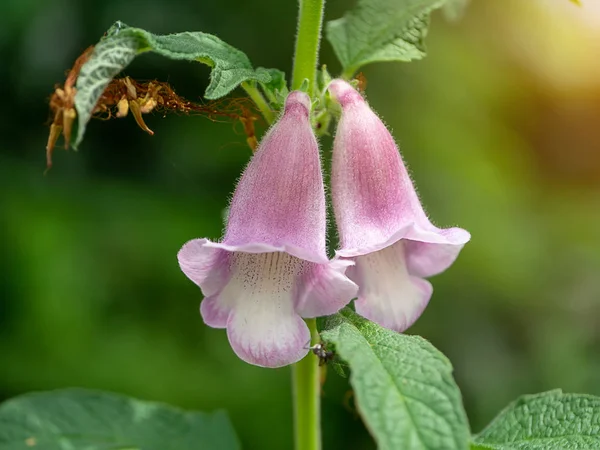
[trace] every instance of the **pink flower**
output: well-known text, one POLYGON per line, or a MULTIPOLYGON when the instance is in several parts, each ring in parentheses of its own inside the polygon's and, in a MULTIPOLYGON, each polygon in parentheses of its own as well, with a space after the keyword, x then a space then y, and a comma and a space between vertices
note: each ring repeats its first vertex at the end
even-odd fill
POLYGON ((326 252, 326 216, 324 188, 318 146, 309 119, 311 103, 307 94, 297 91, 288 95, 283 115, 265 136, 239 181, 231 202, 226 233, 221 242, 212 242, 207 239, 195 239, 185 244, 177 256, 183 272, 201 288, 205 296, 199 309, 206 324, 216 328, 225 328, 234 352, 246 362, 265 367, 278 367, 297 362, 308 353, 309 330, 301 317, 313 317, 335 313, 356 296, 357 286, 343 274, 351 261, 329 261, 326 252))
POLYGON ((332 173, 332 198, 341 244, 336 257, 355 260, 355 266, 348 269, 348 276, 360 286, 355 310, 365 317, 395 331, 402 332, 414 323, 424 310, 432 294, 432 285, 423 278, 442 272, 453 263, 464 244, 470 240, 470 233, 460 228, 439 229, 430 222, 422 207, 393 138, 384 124, 370 108, 361 95, 343 80, 333 80, 328 87, 329 91, 342 107, 342 114, 338 125, 334 143, 332 173))

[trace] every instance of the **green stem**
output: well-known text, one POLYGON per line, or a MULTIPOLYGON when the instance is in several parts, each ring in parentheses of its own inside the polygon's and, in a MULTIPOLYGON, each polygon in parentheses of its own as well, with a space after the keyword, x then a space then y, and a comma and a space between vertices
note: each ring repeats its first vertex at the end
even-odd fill
MULTIPOLYGON (((295 446, 295 450, 321 450, 320 402, 320 374, 319 359, 311 351, 306 357, 294 365, 292 371, 292 376, 294 400, 295 446)), ((313 345, 319 342, 319 337, 316 325, 316 319, 305 319, 311 334, 311 341, 313 345)))
MULTIPOLYGON (((294 405, 295 439, 295 450, 321 450, 320 399, 320 374, 319 359, 311 351, 306 357, 294 365, 292 369, 292 377, 294 405)), ((315 82, 324 7, 324 0, 299 0, 300 7, 293 73, 291 86, 293 90, 299 89, 306 78, 309 84, 308 93, 312 98, 315 90, 315 82)), ((316 325, 316 319, 305 319, 311 335, 311 341, 313 345, 319 342, 319 337, 316 325)))
POLYGON ((309 89, 308 93, 312 96, 314 93, 316 69, 317 65, 322 24, 324 8, 324 0, 299 0, 300 8, 298 23, 298 32, 297 36, 294 63, 292 82, 292 89, 299 89, 305 79, 309 80, 309 89))
POLYGON ((246 81, 241 84, 242 87, 254 102, 259 109, 263 115, 268 124, 272 124, 275 119, 275 115, 273 111, 258 88, 257 87, 255 82, 248 82, 246 81))
POLYGON ((357 70, 357 68, 353 66, 349 66, 343 71, 342 76, 343 79, 348 80, 352 79, 357 70))

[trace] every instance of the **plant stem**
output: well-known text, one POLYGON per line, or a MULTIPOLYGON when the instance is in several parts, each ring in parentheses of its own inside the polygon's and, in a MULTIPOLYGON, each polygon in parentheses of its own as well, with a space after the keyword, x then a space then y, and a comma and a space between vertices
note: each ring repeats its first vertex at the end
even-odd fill
POLYGON ((348 80, 352 79, 357 70, 357 68, 353 66, 349 66, 343 71, 342 75, 341 75, 343 79, 348 80))
POLYGON ((293 73, 292 82, 292 89, 299 89, 305 79, 309 79, 309 89, 308 94, 312 97, 314 93, 316 69, 317 65, 322 24, 324 7, 324 0, 299 0, 300 7, 293 73))
MULTIPOLYGON (((294 405, 295 442, 295 450, 321 450, 320 397, 320 374, 319 359, 311 351, 306 357, 294 365, 292 369, 292 385, 294 405)), ((313 97, 315 89, 315 82, 324 7, 324 0, 299 0, 300 9, 299 14, 293 73, 291 86, 293 90, 299 89, 306 78, 309 83, 308 94, 313 97)), ((312 345, 318 343, 319 339, 315 318, 305 320, 310 331, 312 345)))
POLYGON ((254 102, 261 112, 269 125, 272 124, 275 119, 275 115, 274 113, 260 91, 257 87, 255 82, 248 82, 246 81, 241 84, 242 87, 254 102))
MULTIPOLYGON (((321 450, 320 400, 320 374, 319 359, 311 351, 306 357, 294 365, 292 371, 292 378, 294 401, 295 445, 295 450, 321 450)), ((316 325, 316 319, 305 319, 311 333, 311 341, 313 345, 319 342, 319 337, 316 325)))

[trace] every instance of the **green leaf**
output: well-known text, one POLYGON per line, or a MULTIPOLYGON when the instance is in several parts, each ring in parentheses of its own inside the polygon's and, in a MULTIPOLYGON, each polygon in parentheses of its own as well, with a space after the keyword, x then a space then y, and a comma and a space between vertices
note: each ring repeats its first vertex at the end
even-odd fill
POLYGON ((240 446, 226 414, 221 411, 210 414, 198 412, 187 412, 162 404, 142 401, 115 394, 81 389, 67 389, 55 391, 27 394, 7 401, 0 406, 0 450, 24 450, 33 448, 43 450, 198 450, 239 450, 240 446))
POLYGON ((452 377, 452 367, 448 359, 423 338, 396 333, 381 327, 360 317, 349 308, 345 308, 337 314, 329 318, 320 334, 324 341, 335 345, 336 354, 348 364, 351 370, 350 381, 353 387, 359 411, 381 450, 452 450, 457 449, 464 450, 469 448, 470 432, 459 389, 452 377))
POLYGON ((319 95, 326 95, 326 90, 329 84, 333 79, 328 70, 326 65, 321 65, 321 69, 317 69, 317 75, 316 79, 317 83, 317 90, 319 95))
POLYGON ((326 30, 327 38, 331 43, 338 58, 343 65, 345 77, 350 78, 360 67, 370 63, 381 61, 409 61, 422 58, 426 55, 424 41, 428 29, 430 12, 444 4, 446 0, 358 0, 357 7, 348 12, 341 18, 327 23, 326 30))
POLYGON ((277 107, 283 106, 286 96, 287 98, 288 90, 284 72, 277 69, 272 69, 258 68, 256 72, 262 71, 266 71, 270 79, 270 82, 261 82, 261 85, 270 103, 277 107))
POLYGON ((583 449, 587 450, 600 448, 600 397, 582 394, 565 394, 559 389, 538 394, 522 396, 506 408, 479 434, 474 439, 474 443, 495 450, 564 450, 583 449))
POLYGON ((78 113, 78 131, 74 146, 77 147, 83 138, 86 125, 90 119, 99 98, 110 81, 130 63, 139 54, 150 51, 171 59, 196 61, 209 65, 212 69, 209 85, 205 93, 206 99, 217 99, 226 95, 245 80, 256 80, 262 83, 271 82, 270 74, 266 69, 254 70, 247 56, 242 52, 212 35, 200 32, 188 32, 166 35, 154 35, 142 29, 129 27, 121 22, 116 22, 96 46, 90 58, 81 68, 76 85, 75 105, 78 113))

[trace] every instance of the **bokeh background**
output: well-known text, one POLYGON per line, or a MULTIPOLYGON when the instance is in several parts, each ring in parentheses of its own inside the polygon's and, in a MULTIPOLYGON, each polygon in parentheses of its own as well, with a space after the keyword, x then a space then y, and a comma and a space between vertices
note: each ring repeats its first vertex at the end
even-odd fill
MULTIPOLYGON (((44 177, 49 95, 79 54, 117 20, 158 33, 199 30, 215 34, 247 53, 255 65, 291 71, 297 4, 292 0, 193 2, 186 0, 1 0, 0 5, 0 327, 0 400, 29 391, 78 386, 110 390, 199 410, 227 409, 246 449, 284 449, 292 447, 290 369, 267 370, 245 364, 233 355, 223 331, 206 328, 197 312, 202 293, 179 271, 175 255, 182 244, 193 237, 220 237, 222 216, 235 181, 251 155, 240 123, 214 123, 201 116, 145 116, 156 136, 144 134, 131 118, 91 122, 79 153, 56 150, 54 168, 44 177)), ((365 68, 370 103, 392 127, 430 215, 439 226, 461 225, 474 236, 450 271, 432 279, 435 289, 429 308, 410 332, 426 336, 452 360, 474 432, 479 431, 501 408, 518 395, 560 387, 566 391, 600 393, 600 2, 583 0, 580 8, 565 0, 474 0, 460 21, 447 21, 439 11, 433 15, 426 59, 420 62, 379 64, 365 68)), ((350 405, 345 404, 348 382, 330 371, 323 391, 325 448, 371 449, 375 446, 350 405)), ((148 54, 137 59, 125 72, 135 78, 168 81, 183 96, 198 101, 207 84, 208 69, 200 64, 171 61, 148 54)), ((326 19, 341 17, 348 3, 343 0, 329 0, 326 19)), ((326 40, 321 57, 333 73, 340 69, 326 40)), ((325 154, 332 140, 323 139, 325 154)))

